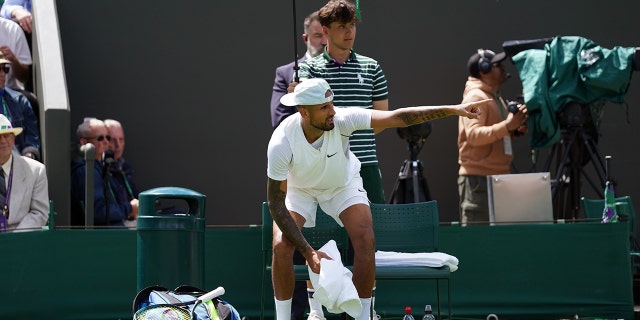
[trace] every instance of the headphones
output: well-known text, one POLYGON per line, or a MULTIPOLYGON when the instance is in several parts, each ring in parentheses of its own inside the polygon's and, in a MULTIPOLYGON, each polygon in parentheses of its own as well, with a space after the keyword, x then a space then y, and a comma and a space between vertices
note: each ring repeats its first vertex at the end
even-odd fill
POLYGON ((490 72, 492 68, 492 64, 490 60, 490 59, 485 56, 485 52, 488 53, 496 55, 490 50, 478 49, 477 48, 477 52, 480 57, 477 63, 478 68, 479 72, 485 74, 490 72))

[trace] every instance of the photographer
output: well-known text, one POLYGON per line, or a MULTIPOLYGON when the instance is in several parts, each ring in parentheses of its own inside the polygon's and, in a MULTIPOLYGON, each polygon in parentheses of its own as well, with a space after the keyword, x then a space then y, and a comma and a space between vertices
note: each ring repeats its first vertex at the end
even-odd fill
POLYGON ((489 218, 487 187, 486 176, 497 174, 508 174, 513 157, 511 140, 516 136, 526 133, 526 126, 527 112, 526 105, 513 106, 510 113, 507 102, 500 96, 500 86, 506 81, 508 77, 502 64, 506 57, 504 52, 496 54, 492 50, 479 49, 469 59, 467 65, 469 72, 469 76, 465 86, 462 103, 466 103, 488 99, 494 99, 491 103, 481 106, 478 119, 459 119, 458 141, 459 155, 458 162, 460 166, 458 181, 458 185, 460 200, 460 219, 463 226, 470 224, 488 224, 489 218))

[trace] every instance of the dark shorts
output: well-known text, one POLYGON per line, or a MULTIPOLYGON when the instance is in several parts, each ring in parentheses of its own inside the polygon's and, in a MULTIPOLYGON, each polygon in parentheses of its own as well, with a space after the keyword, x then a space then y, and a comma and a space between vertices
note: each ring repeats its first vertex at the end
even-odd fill
POLYGON ((458 176, 458 186, 460 201, 460 216, 462 226, 471 225, 485 225, 489 224, 489 210, 488 205, 487 178, 484 176, 458 176))
POLYGON ((363 185, 367 193, 368 198, 371 203, 386 203, 385 199, 383 186, 382 179, 378 163, 370 165, 364 165, 361 167, 360 174, 363 180, 363 185))

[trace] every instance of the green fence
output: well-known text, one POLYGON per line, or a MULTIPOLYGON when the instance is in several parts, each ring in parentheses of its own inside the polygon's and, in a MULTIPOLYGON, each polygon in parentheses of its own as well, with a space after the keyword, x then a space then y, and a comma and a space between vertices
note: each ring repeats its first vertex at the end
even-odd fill
MULTIPOLYGON (((583 223, 579 224, 522 225, 474 227, 441 227, 441 250, 460 259, 459 270, 452 274, 452 301, 454 318, 484 318, 491 313, 499 315, 500 319, 558 319, 573 316, 633 319, 632 285, 626 224, 583 223)), ((0 319, 131 319, 131 305, 136 292, 136 231, 128 230, 58 230, 0 234, 0 250, 3 279, 0 294, 0 319)), ((259 227, 241 228, 208 228, 205 234, 205 290, 223 286, 226 290, 224 298, 233 304, 244 317, 258 319, 260 307, 261 256, 259 227)), ((384 317, 400 316, 406 304, 420 311, 426 304, 435 304, 434 286, 431 282, 377 281, 376 311, 384 317)), ((272 303, 268 303, 269 319, 273 316, 272 303)))

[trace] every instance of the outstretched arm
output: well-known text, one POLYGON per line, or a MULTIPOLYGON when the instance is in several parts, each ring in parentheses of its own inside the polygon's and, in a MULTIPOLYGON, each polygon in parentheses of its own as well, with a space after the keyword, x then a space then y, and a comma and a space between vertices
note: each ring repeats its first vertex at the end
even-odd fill
POLYGON ((404 127, 437 119, 449 116, 462 116, 470 118, 477 118, 479 107, 493 100, 490 99, 479 101, 456 105, 436 106, 424 106, 406 107, 388 111, 372 110, 371 127, 375 130, 381 130, 386 128, 399 127, 404 127))

